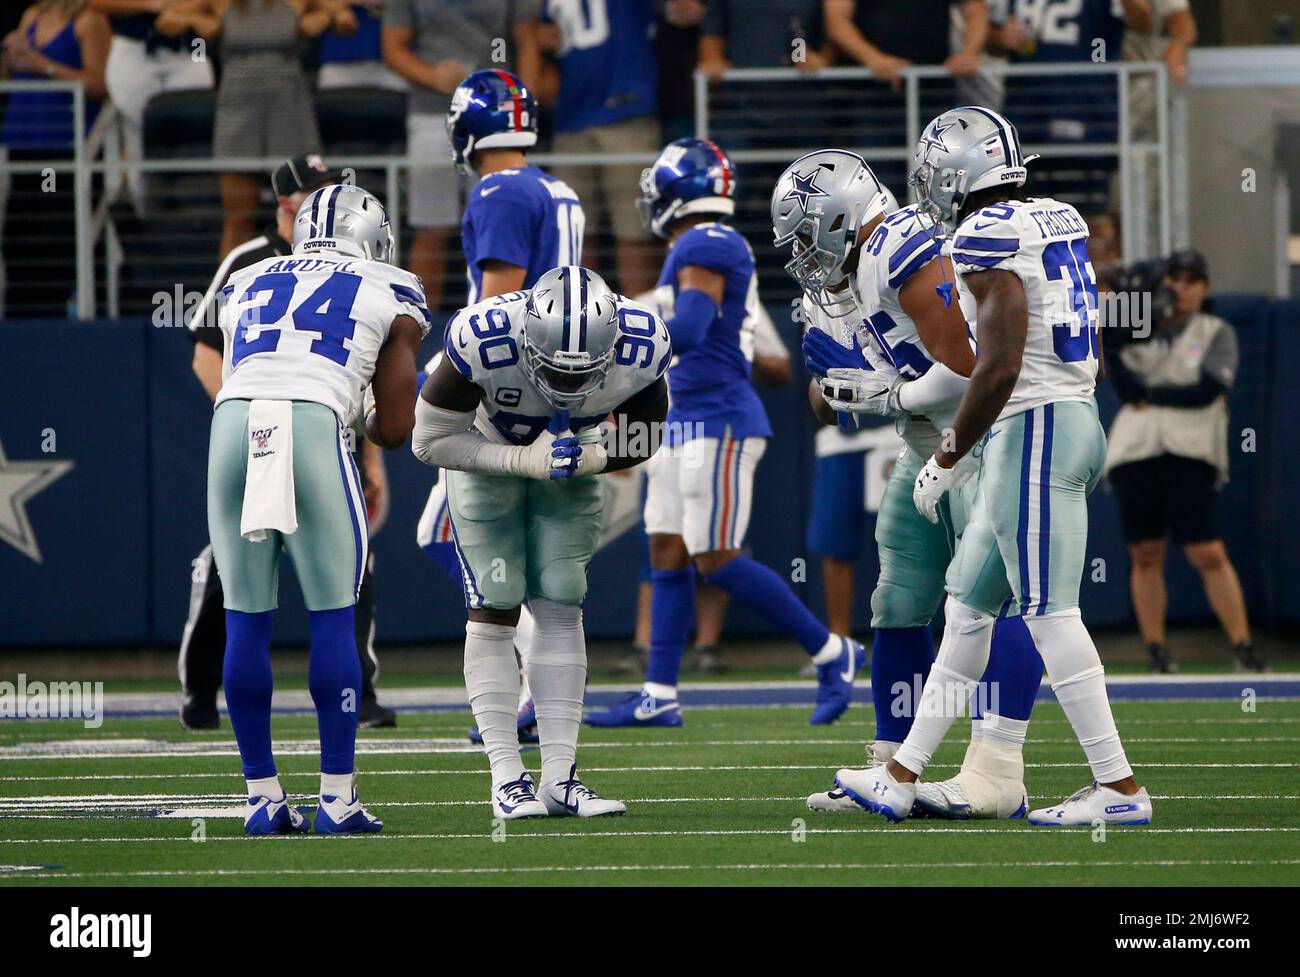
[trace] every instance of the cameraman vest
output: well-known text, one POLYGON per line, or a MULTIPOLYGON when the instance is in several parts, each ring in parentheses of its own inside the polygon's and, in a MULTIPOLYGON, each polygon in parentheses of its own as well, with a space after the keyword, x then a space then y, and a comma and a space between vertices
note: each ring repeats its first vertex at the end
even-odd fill
MULTIPOLYGON (((1204 461, 1217 469, 1219 486, 1228 481, 1227 420, 1226 396, 1221 395, 1208 405, 1201 407, 1186 407, 1125 404, 1118 413, 1109 431, 1105 473, 1121 465, 1167 454, 1204 461)), ((1120 356, 1125 366, 1139 375, 1148 386, 1191 386, 1200 381, 1204 358, 1216 334, 1229 325, 1217 316, 1201 313, 1191 317, 1185 327, 1169 341, 1158 333, 1150 341, 1132 344, 1121 351, 1120 356)))

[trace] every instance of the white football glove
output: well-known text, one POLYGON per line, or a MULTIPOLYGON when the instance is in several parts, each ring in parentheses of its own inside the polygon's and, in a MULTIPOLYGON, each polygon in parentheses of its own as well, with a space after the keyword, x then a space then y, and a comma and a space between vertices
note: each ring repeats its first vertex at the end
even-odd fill
POLYGON ((918 511, 933 524, 938 522, 937 507, 945 492, 957 487, 965 478, 959 478, 957 468, 942 468, 932 455, 927 461, 918 475, 915 483, 913 495, 914 504, 918 511))
POLYGON ((899 401, 898 391, 906 380, 901 374, 891 369, 866 369, 832 368, 820 382, 823 398, 830 407, 838 412, 865 414, 887 417, 904 413, 899 401))
POLYGON ((574 437, 557 438, 549 432, 543 430, 531 444, 515 447, 516 454, 510 465, 511 473, 524 477, 542 480, 571 477, 578 467, 581 449, 574 437))

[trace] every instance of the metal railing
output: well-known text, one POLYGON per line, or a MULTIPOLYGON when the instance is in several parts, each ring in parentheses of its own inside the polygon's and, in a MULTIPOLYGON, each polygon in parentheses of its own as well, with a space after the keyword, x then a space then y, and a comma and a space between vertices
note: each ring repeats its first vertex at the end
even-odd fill
MULTIPOLYGON (((1024 149, 1045 156, 1110 157, 1117 159, 1123 254, 1126 261, 1168 252, 1187 240, 1185 169, 1180 187, 1173 182, 1178 173, 1171 165, 1171 146, 1184 145, 1186 117, 1175 100, 1172 117, 1168 74, 1162 62, 1108 64, 987 65, 986 76, 996 79, 1073 76, 1114 76, 1117 86, 1115 117, 1118 138, 1113 142, 1064 145, 1026 140, 1024 149), (1135 77, 1154 78, 1156 129, 1150 138, 1133 137, 1129 100, 1135 77), (1147 199, 1154 167, 1156 201, 1147 199), (1158 227, 1148 227, 1154 213, 1158 227)), ((0 92, 65 90, 73 94, 73 158, 0 163, 0 172, 72 172, 75 196, 76 278, 76 317, 94 319, 99 311, 95 251, 101 240, 105 248, 104 276, 106 311, 111 318, 119 315, 119 273, 124 254, 110 207, 125 190, 127 175, 250 172, 269 174, 281 158, 122 159, 118 117, 107 103, 91 132, 85 133, 86 99, 80 82, 0 82, 0 92), (92 196, 96 178, 102 178, 103 196, 96 202, 92 196)), ((718 119, 717 101, 731 84, 785 86, 795 98, 807 98, 815 106, 816 83, 833 84, 852 94, 852 86, 874 79, 870 71, 859 68, 833 68, 806 74, 792 68, 730 70, 717 82, 695 73, 695 122, 698 135, 710 136, 718 119)), ((892 145, 844 146, 862 151, 871 159, 906 163, 927 119, 922 112, 922 85, 952 78, 942 67, 911 67, 901 73, 906 140, 892 145)), ((451 160, 416 160, 404 155, 359 155, 330 158, 334 168, 381 173, 386 203, 395 226, 401 226, 403 175, 415 168, 450 168, 451 160)), ((529 159, 541 166, 647 164, 650 160, 640 153, 535 153, 529 159)), ((783 163, 815 147, 818 141, 805 138, 797 144, 729 149, 739 163, 783 163)))
MULTIPOLYGON (((1042 78, 1115 77, 1117 141, 1111 142, 1068 143, 1023 141, 1025 152, 1051 157, 1115 157, 1118 162, 1122 241, 1125 261, 1169 253, 1175 245, 1184 246, 1188 237, 1184 169, 1181 200, 1174 192, 1171 170, 1171 145, 1185 144, 1186 111, 1171 116, 1171 104, 1181 108, 1181 101, 1171 102, 1168 71, 1163 62, 1069 63, 1022 65, 988 62, 980 74, 993 80, 1042 78), (1154 78, 1155 138, 1134 138, 1130 110, 1134 78, 1154 78), (1143 206, 1148 184, 1147 175, 1151 157, 1155 157, 1158 227, 1153 235, 1146 226, 1150 208, 1143 206)), ((729 69, 717 82, 697 71, 693 80, 696 135, 707 138, 714 130, 714 100, 730 84, 806 86, 809 81, 856 84, 876 80, 869 69, 845 67, 804 73, 792 68, 729 69)), ((868 155, 870 159, 911 162, 913 149, 926 122, 921 113, 921 87, 925 81, 954 81, 953 75, 940 66, 909 67, 900 72, 905 118, 906 141, 902 146, 858 145, 842 146, 868 155)), ((791 146, 728 150, 737 162, 789 162, 793 156, 813 148, 806 142, 791 146)))

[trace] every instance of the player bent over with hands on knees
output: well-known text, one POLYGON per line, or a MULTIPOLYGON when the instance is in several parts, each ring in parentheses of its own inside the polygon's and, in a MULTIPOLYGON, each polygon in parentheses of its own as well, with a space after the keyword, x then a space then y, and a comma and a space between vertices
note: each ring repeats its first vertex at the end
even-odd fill
MULTIPOLYGON (((910 700, 929 672, 935 652, 929 624, 940 604, 953 547, 969 522, 969 497, 956 493, 942 504, 942 523, 931 524, 911 502, 914 479, 949 425, 975 361, 962 308, 951 300, 952 270, 932 220, 915 206, 900 208, 860 155, 830 148, 805 155, 789 166, 772 191, 771 212, 776 244, 793 252, 786 269, 804 291, 802 310, 809 327, 802 344, 811 374, 810 399, 821 420, 853 431, 861 414, 895 417, 905 444, 887 483, 876 525, 881 574, 871 597, 873 616, 872 688, 877 734, 868 751, 877 765, 891 759, 910 730, 917 703, 910 700), (909 699, 898 709, 900 689, 909 699)), ((1041 680, 1042 665, 1021 619, 1002 616, 993 633, 992 650, 972 724, 972 739, 960 772, 948 781, 922 784, 916 800, 917 812, 953 819, 1023 817, 1027 809, 1023 757, 1025 730, 1041 680)), ((822 811, 860 811, 864 809, 843 786, 809 796, 809 808, 822 811)))
POLYGON ((292 256, 271 257, 236 272, 225 289, 220 324, 225 337, 224 374, 211 429, 208 483, 208 520, 215 560, 225 586, 227 642, 223 677, 229 711, 249 789, 244 831, 252 836, 307 831, 306 820, 288 804, 272 755, 270 642, 280 553, 289 551, 311 619, 309 686, 317 712, 321 744, 321 790, 314 825, 316 833, 380 832, 383 823, 362 808, 355 789, 354 758, 361 676, 354 631, 355 605, 367 554, 367 517, 360 479, 350 452, 351 426, 364 414, 365 436, 385 447, 399 447, 412 432, 417 353, 431 320, 418 278, 391 265, 393 239, 386 211, 375 197, 358 187, 334 185, 312 192, 296 214, 292 256))
POLYGON ((1087 497, 1100 476, 1106 445, 1094 398, 1098 348, 1097 290, 1087 248, 1087 226, 1073 207, 1048 198, 1028 198, 1022 190, 1027 174, 1015 127, 1002 117, 976 106, 947 111, 928 124, 917 146, 911 179, 924 211, 953 234, 952 259, 960 292, 975 301, 976 364, 952 422, 951 437, 934 452, 915 480, 914 503, 933 522, 945 493, 959 489, 962 458, 978 449, 980 460, 970 518, 948 573, 945 633, 910 733, 891 761, 867 771, 841 771, 837 783, 867 807, 893 821, 907 818, 917 794, 917 781, 955 719, 952 703, 965 701, 988 663, 991 637, 1003 595, 1011 594, 1039 651, 1058 699, 1087 757, 1095 781, 1057 805, 1030 812, 1030 823, 1045 825, 1148 825, 1153 805, 1128 764, 1112 715, 1099 656, 1080 615, 1078 599, 1087 541, 1087 497))
POLYGON ((468 698, 491 765, 493 815, 506 819, 560 815, 585 817, 625 813, 624 803, 602 798, 576 778, 576 754, 587 668, 582 612, 587 570, 601 526, 602 493, 596 475, 635 466, 653 455, 669 403, 664 377, 672 352, 668 332, 652 310, 616 294, 593 271, 569 264, 544 273, 529 290, 504 293, 461 310, 447 323, 443 356, 417 399, 413 451, 423 461, 446 470, 452 531, 468 607, 464 668, 468 698), (520 680, 514 652, 516 622, 525 599, 534 615, 535 631, 525 666, 534 701, 541 756, 540 789, 522 763, 516 720, 520 680), (603 445, 598 426, 612 412, 618 431, 603 445))

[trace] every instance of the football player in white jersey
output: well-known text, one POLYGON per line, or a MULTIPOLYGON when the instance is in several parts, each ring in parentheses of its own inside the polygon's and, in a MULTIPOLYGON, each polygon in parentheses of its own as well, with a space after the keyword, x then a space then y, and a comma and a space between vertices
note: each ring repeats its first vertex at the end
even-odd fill
POLYGON ((1021 188, 1028 176, 1015 127, 990 110, 969 106, 947 111, 928 124, 917 146, 911 180, 924 210, 953 234, 952 257, 959 289, 975 301, 976 364, 953 420, 951 434, 930 457, 917 478, 913 498, 919 511, 933 521, 944 493, 959 486, 961 459, 978 450, 981 456, 971 520, 960 541, 948 576, 945 633, 912 729, 890 762, 859 775, 843 771, 869 809, 897 821, 910 813, 919 777, 954 720, 951 703, 964 701, 987 665, 991 636, 1003 594, 1011 594, 1043 658, 1053 689, 1090 763, 1094 782, 1058 805, 1030 812, 1030 823, 1048 825, 1149 824, 1152 814, 1151 797, 1136 783, 1113 720, 1099 656, 1079 613, 1079 592, 1087 540, 1087 497, 1101 475, 1106 443, 1094 399, 1098 347, 1097 290, 1087 248, 1087 227, 1073 207, 1051 199, 1028 199, 1021 188))
POLYGON ((613 293, 596 273, 568 264, 543 274, 530 290, 505 293, 459 311, 447 325, 443 356, 418 397, 413 445, 417 458, 446 470, 452 534, 462 574, 467 606, 465 673, 468 696, 491 765, 493 814, 504 819, 553 815, 595 816, 625 813, 623 803, 599 797, 576 777, 576 752, 587 668, 582 616, 587 571, 601 527, 602 492, 597 475, 641 464, 656 451, 668 405, 665 375, 672 352, 668 331, 652 309, 613 293), (526 599, 534 617, 534 636, 524 665, 534 700, 542 764, 539 788, 522 763, 515 716, 520 684, 514 652, 516 622, 526 599), (611 435, 603 440, 598 425, 612 412, 616 423, 611 435))
POLYGON ((224 583, 227 639, 223 682, 249 793, 244 830, 253 835, 307 831, 306 821, 289 804, 279 781, 271 749, 272 680, 269 653, 280 553, 286 549, 293 560, 312 623, 309 685, 317 713, 321 743, 321 791, 313 828, 319 833, 378 832, 383 824, 360 805, 354 785, 354 750, 361 677, 354 635, 354 610, 367 550, 366 506, 349 447, 353 426, 363 418, 366 436, 385 447, 398 447, 412 432, 417 352, 431 321, 418 278, 391 265, 393 238, 386 213, 377 198, 357 187, 333 185, 310 194, 296 215, 292 255, 269 258, 236 272, 227 282, 219 324, 225 336, 223 378, 211 428, 208 483, 208 519, 215 560, 224 583))
MULTIPOLYGON (((857 414, 896 417, 906 444, 891 473, 875 524, 881 571, 872 595, 873 633, 872 687, 877 729, 870 753, 881 764, 895 753, 910 729, 916 701, 898 703, 899 692, 913 701, 935 657, 930 623, 940 603, 952 548, 968 522, 967 497, 945 501, 942 525, 931 523, 916 511, 911 498, 914 479, 948 427, 975 361, 964 310, 952 300, 952 264, 942 251, 932 220, 914 206, 900 208, 860 156, 843 150, 820 150, 794 161, 778 181, 770 201, 776 242, 794 253, 786 268, 804 290, 803 313, 811 327, 803 340, 807 361, 815 379, 809 394, 823 421, 852 428, 857 414)), ((1024 735, 1043 669, 1022 622, 1013 617, 999 620, 963 770, 952 780, 924 785, 916 804, 927 813, 956 819, 1024 817, 1027 806, 1023 777, 1024 735)), ((809 797, 814 810, 861 810, 850 785, 809 797)))

